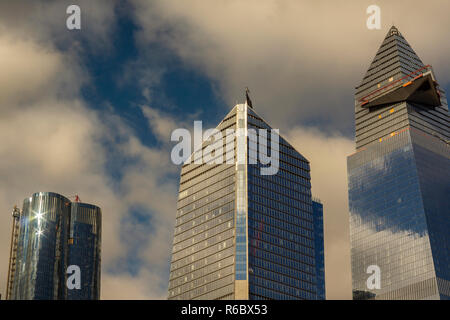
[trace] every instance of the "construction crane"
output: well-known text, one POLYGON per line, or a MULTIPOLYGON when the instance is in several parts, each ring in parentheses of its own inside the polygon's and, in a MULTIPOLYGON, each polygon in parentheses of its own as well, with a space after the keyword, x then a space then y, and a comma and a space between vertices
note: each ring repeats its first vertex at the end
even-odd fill
POLYGON ((21 212, 19 208, 15 205, 12 212, 13 221, 11 237, 10 254, 9 264, 8 271, 8 278, 6 292, 6 299, 10 301, 12 292, 16 268, 17 250, 17 245, 20 222, 19 224, 21 212))

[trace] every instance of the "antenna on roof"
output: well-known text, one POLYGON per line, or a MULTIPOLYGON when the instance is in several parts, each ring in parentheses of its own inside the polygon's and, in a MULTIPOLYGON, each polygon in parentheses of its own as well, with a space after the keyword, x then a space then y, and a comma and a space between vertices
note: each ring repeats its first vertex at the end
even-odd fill
POLYGON ((245 91, 246 99, 246 104, 253 109, 252 102, 249 96, 250 91, 247 86, 245 91))

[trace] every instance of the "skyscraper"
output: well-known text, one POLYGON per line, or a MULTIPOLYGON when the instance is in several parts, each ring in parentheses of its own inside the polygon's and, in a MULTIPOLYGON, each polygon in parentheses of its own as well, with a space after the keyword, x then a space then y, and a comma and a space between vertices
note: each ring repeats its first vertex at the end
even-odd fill
POLYGON ((355 91, 356 153, 348 157, 348 174, 351 244, 352 282, 355 299, 450 299, 450 174, 449 115, 447 102, 444 92, 440 89, 431 67, 423 63, 396 27, 391 27, 361 83, 355 91), (380 279, 379 287, 374 276, 380 279), (378 266, 380 273, 374 271, 378 266))
POLYGON ((247 102, 234 107, 216 128, 223 134, 220 139, 203 143, 202 147, 191 155, 191 160, 197 159, 215 142, 228 142, 222 152, 212 155, 223 159, 223 163, 187 163, 182 166, 181 173, 168 293, 168 299, 324 299, 323 220, 321 203, 314 207, 311 195, 310 166, 308 160, 299 153, 261 118, 256 113, 249 102, 247 90, 247 102), (275 170, 263 172, 267 167, 267 162, 255 160, 262 153, 266 156, 270 154, 278 166, 275 170), (271 133, 266 135, 267 141, 260 138, 263 130, 271 133))
POLYGON ((318 199, 314 199, 312 202, 313 211, 314 227, 314 238, 315 260, 317 283, 317 300, 325 300, 325 291, 324 252, 324 241, 323 218, 323 206, 322 202, 318 199))
POLYGON ((23 300, 84 299, 99 299, 100 291, 101 209, 95 206, 78 202, 72 202, 64 196, 55 193, 45 192, 39 192, 24 200, 22 212, 15 210, 14 225, 17 240, 11 247, 10 266, 14 265, 8 276, 8 299, 23 300), (68 288, 66 284, 71 272, 68 273, 68 266, 76 266, 80 272, 80 288, 68 288))

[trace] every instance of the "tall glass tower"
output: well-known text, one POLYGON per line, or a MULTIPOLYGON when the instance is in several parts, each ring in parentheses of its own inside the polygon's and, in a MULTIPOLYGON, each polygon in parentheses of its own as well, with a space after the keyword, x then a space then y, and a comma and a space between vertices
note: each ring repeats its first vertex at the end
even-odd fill
POLYGON ((224 160, 216 163, 185 163, 181 170, 180 184, 169 281, 168 299, 324 299, 323 218, 322 205, 312 201, 309 162, 261 118, 255 112, 250 103, 236 105, 216 128, 222 134, 220 139, 204 142, 201 148, 191 155, 190 160, 201 159, 201 153, 217 142, 225 144, 223 151, 212 156, 224 160), (255 161, 262 154, 272 157, 278 166, 273 172, 263 172, 267 167, 267 160, 255 161), (265 129, 267 141, 261 140, 260 129, 265 129))
POLYGON ((15 210, 13 227, 16 231, 16 241, 11 247, 11 266, 8 278, 8 299, 17 300, 29 300, 80 299, 87 300, 100 298, 100 263, 101 231, 101 209, 95 206, 72 201, 61 195, 49 192, 39 192, 24 200, 22 212, 15 210), (80 273, 80 288, 68 288, 66 284, 69 276, 67 268, 73 265, 78 266, 80 273))
POLYGON ((353 297, 357 299, 450 299, 450 174, 449 115, 447 101, 444 93, 439 87, 431 67, 423 63, 396 27, 391 27, 361 83, 355 91, 356 153, 348 157, 348 171, 353 297))

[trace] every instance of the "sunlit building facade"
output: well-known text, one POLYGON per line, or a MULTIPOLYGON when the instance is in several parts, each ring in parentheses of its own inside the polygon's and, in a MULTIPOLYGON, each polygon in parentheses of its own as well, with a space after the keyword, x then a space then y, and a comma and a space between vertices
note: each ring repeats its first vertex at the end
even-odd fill
MULTIPOLYGON (((308 160, 299 153, 284 139, 276 133, 278 145, 273 140, 271 127, 246 103, 235 106, 217 128, 222 134, 224 145, 223 152, 215 157, 222 156, 223 163, 211 164, 187 163, 182 166, 171 263, 168 295, 168 299, 251 299, 325 299, 323 245, 323 208, 321 204, 314 211, 311 193, 310 167, 308 160), (268 167, 256 159, 261 148, 276 159, 278 167, 273 174, 263 174, 261 169, 268 167), (262 145, 260 138, 252 134, 260 129, 267 129, 267 143, 262 145)), ((206 151, 211 142, 205 142, 200 150, 206 151)), ((195 160, 201 152, 197 151, 191 155, 191 160, 195 160)))
POLYGON ((450 299, 450 150, 449 113, 445 94, 439 87, 431 66, 425 66, 396 27, 392 27, 384 39, 362 82, 355 90, 356 151, 347 161, 348 171, 352 278, 354 299, 381 299, 390 300, 423 299, 450 299), (375 286, 366 280, 373 274, 367 272, 370 266, 378 266, 380 271, 380 287, 375 286))
POLYGON ((101 211, 99 207, 72 201, 59 194, 48 192, 39 192, 24 200, 22 211, 17 214, 18 232, 17 241, 12 250, 15 261, 14 273, 10 272, 8 279, 9 288, 8 299, 15 300, 35 300, 80 299, 84 300, 99 299, 100 295, 101 211), (68 278, 67 269, 71 264, 79 267, 81 278, 81 284, 80 289, 68 289, 66 284, 68 278))

